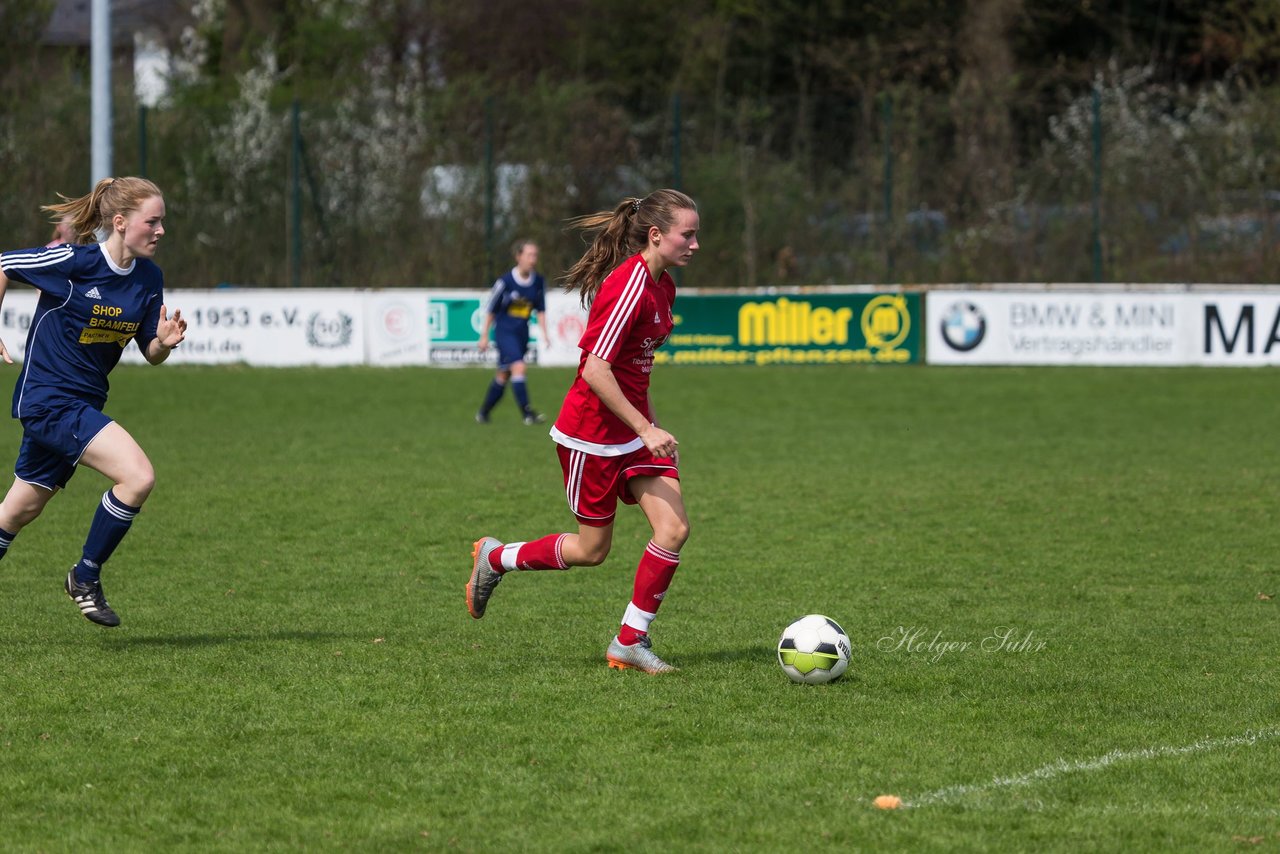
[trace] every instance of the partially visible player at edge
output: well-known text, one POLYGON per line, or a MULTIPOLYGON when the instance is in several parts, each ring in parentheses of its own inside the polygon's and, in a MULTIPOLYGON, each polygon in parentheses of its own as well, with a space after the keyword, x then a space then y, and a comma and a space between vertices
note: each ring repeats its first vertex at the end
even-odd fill
MULTIPOLYGON (((133 339, 148 362, 158 366, 184 338, 187 325, 177 309, 170 318, 163 302, 163 275, 152 259, 164 230, 165 205, 161 192, 152 181, 137 177, 103 178, 88 195, 41 208, 56 215, 69 215, 78 240, 96 237, 100 242, 11 251, 0 254, 0 304, 10 281, 27 283, 40 291, 14 393, 12 415, 21 420, 23 435, 15 466, 15 480, 0 505, 0 558, 4 555, 21 529, 38 517, 52 497, 67 484, 81 462, 114 482, 104 493, 92 519, 81 558, 66 576, 64 589, 87 619, 102 626, 118 626, 121 620, 107 603, 100 577, 102 567, 124 537, 155 484, 152 463, 131 435, 103 412, 109 391, 108 375, 133 339)), ((12 364, 8 348, 0 340, 0 357, 12 364)))
POLYGON ((551 432, 561 463, 569 506, 578 521, 578 532, 551 534, 529 542, 503 543, 489 536, 474 543, 472 572, 466 588, 467 607, 474 618, 481 618, 498 583, 510 570, 541 570, 600 565, 610 552, 617 501, 639 505, 654 532, 637 567, 631 601, 626 608, 618 634, 606 648, 609 667, 661 673, 676 669, 653 653, 648 631, 673 577, 690 530, 678 475, 677 439, 658 425, 648 392, 655 349, 665 342, 672 329, 675 286, 668 269, 685 266, 698 248, 699 217, 694 200, 677 190, 663 189, 641 199, 626 199, 614 209, 574 219, 572 225, 597 233, 588 251, 565 275, 566 290, 578 290, 589 309, 587 327, 579 343, 582 353, 579 369, 551 432))
MULTIPOLYGON (((518 405, 525 425, 544 423, 545 417, 530 406, 526 376, 525 355, 528 348, 530 318, 535 311, 540 316, 545 312, 545 281, 537 271, 538 245, 530 240, 519 240, 513 246, 516 265, 496 280, 491 291, 478 343, 481 354, 488 349, 490 328, 494 327, 494 338, 499 353, 496 373, 489 386, 482 404, 475 417, 478 423, 489 423, 491 410, 499 403, 509 382, 518 405)), ((544 322, 543 334, 545 339, 546 331, 544 322)))

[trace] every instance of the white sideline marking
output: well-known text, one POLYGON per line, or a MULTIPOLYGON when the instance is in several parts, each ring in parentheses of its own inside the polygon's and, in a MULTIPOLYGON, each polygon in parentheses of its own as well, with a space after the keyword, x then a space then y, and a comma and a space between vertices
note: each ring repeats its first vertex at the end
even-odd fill
POLYGON ((993 790, 1026 786, 1070 773, 1098 771, 1118 763, 1179 756, 1239 746, 1248 746, 1280 737, 1280 729, 1249 730, 1240 735, 1204 739, 1184 746, 1163 746, 1130 750, 1115 750, 1097 757, 1074 761, 1058 760, 1029 772, 1012 776, 998 776, 983 784, 958 784, 931 791, 910 800, 904 799, 902 806, 907 809, 948 803, 969 796, 993 790))

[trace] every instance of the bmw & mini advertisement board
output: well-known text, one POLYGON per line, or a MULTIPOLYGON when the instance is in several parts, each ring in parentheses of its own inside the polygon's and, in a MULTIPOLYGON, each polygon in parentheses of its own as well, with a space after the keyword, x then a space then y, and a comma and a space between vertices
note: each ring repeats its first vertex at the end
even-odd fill
POLYGON ((1247 366, 1280 365, 1280 296, 1263 292, 1083 291, 1016 291, 934 290, 926 295, 926 362, 941 365, 1166 365, 1247 366))
POLYGON ((1125 293, 1020 293, 965 291, 933 291, 927 296, 928 338, 928 362, 936 364, 1071 364, 1152 365, 1185 363, 1187 354, 1180 350, 1185 342, 1179 334, 1180 313, 1186 309, 1180 295, 1125 293))

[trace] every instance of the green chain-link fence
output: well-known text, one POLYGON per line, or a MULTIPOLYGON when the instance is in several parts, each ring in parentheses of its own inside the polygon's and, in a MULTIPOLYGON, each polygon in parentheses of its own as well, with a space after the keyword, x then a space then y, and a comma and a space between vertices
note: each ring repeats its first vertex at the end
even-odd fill
MULTIPOLYGON (((461 84, 407 95, 391 87, 357 100, 299 102, 268 89, 227 102, 190 94, 166 107, 139 109, 127 91, 116 92, 116 174, 144 172, 166 192, 170 235, 161 257, 170 285, 432 286, 485 285, 508 262, 507 247, 518 236, 543 244, 542 269, 555 276, 582 252, 580 238, 564 231, 564 220, 657 187, 676 184, 700 201, 702 255, 681 279, 684 284, 711 287, 1006 281, 1268 282, 1280 279, 1280 175, 1270 156, 1280 141, 1280 125, 1264 94, 1224 88, 1171 93, 1119 75, 1078 93, 1043 127, 1013 132, 983 114, 968 120, 952 99, 903 89, 866 99, 831 93, 768 101, 717 102, 677 95, 664 114, 637 117, 581 85, 538 86, 513 95, 461 84)), ((37 206, 88 188, 88 83, 71 75, 66 85, 37 93, 8 92, 0 120, 5 179, 0 206, 0 245, 17 247, 48 239, 37 206)))

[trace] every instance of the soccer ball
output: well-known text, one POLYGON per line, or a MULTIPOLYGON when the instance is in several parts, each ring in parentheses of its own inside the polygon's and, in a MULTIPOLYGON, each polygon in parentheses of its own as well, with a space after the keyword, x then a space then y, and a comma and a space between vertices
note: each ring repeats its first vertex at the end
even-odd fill
POLYGON ((836 679, 844 673, 848 666, 851 650, 849 637, 836 622, 822 615, 811 614, 794 622, 783 631, 777 647, 778 660, 783 670, 792 681, 809 684, 822 684, 836 679))

